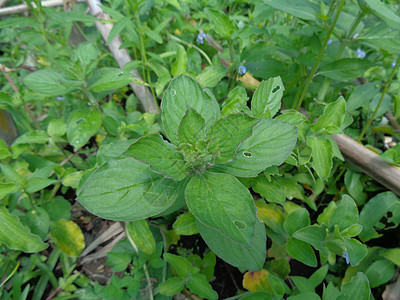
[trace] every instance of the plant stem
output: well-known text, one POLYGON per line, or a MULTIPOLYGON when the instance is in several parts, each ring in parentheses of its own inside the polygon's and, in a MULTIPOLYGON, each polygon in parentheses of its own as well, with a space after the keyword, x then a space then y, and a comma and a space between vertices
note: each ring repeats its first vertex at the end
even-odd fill
POLYGON ((212 61, 211 60, 205 52, 201 49, 195 45, 191 43, 185 41, 173 35, 168 33, 168 37, 169 37, 174 40, 191 48, 193 48, 197 50, 207 61, 210 65, 212 65, 212 61))
MULTIPOLYGON (((340 59, 341 58, 346 47, 349 44, 350 40, 354 33, 356 29, 362 20, 366 13, 365 11, 361 10, 358 14, 356 18, 354 20, 349 30, 344 34, 339 47, 338 51, 336 55, 336 59, 340 59)), ((331 78, 325 78, 324 82, 321 88, 317 97, 318 101, 323 102, 329 88, 331 82, 331 78)))
POLYGON ((360 142, 368 129, 373 121, 381 105, 393 78, 395 74, 399 67, 400 61, 400 56, 399 56, 387 82, 386 83, 380 99, 378 104, 373 114, 363 129, 358 139, 359 143, 360 142))
MULTIPOLYGON (((152 300, 154 299, 151 282, 148 270, 146 264, 146 262, 143 266, 143 268, 145 275, 148 287, 149 293, 149 299, 152 300)), ((139 251, 138 247, 137 246, 130 236, 128 228, 127 229, 128 223, 125 223, 125 228, 126 236, 127 236, 130 243, 134 249, 137 254, 139 251)))
POLYGON ((295 107, 297 111, 300 108, 306 93, 314 75, 318 67, 321 60, 329 39, 335 26, 344 4, 344 0, 341 0, 340 4, 336 12, 335 18, 334 19, 325 39, 317 58, 311 71, 309 75, 301 95, 297 102, 295 107))

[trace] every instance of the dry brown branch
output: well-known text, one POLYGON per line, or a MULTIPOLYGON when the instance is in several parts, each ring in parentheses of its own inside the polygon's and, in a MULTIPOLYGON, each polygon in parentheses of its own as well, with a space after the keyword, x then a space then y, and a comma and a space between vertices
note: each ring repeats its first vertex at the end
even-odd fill
MULTIPOLYGON (((152 94, 148 88, 142 85, 131 83, 130 85, 133 90, 135 94, 139 99, 146 112, 153 113, 159 113, 159 108, 152 94)), ((115 39, 108 44, 108 47, 118 64, 120 68, 123 68, 126 64, 132 60, 128 52, 124 49, 120 49, 122 42, 119 34, 115 39)), ((87 0, 87 3, 90 8, 90 13, 95 17, 102 20, 110 20, 110 17, 105 13, 102 10, 99 6, 102 3, 98 0, 87 0)), ((113 27, 113 23, 106 23, 104 24, 96 21, 95 23, 102 36, 104 41, 106 42, 113 27)), ((143 80, 141 76, 137 70, 133 70, 129 72, 138 79, 143 80)))
POLYGON ((390 164, 380 159, 380 156, 360 144, 345 134, 332 134, 333 137, 346 160, 374 179, 393 192, 400 196, 400 168, 390 164))
MULTIPOLYGON (((12 6, 8 7, 0 8, 0 16, 4 16, 12 14, 16 14, 25 12, 29 10, 29 7, 25 4, 19 4, 21 5, 12 6)), ((42 1, 42 6, 47 7, 61 6, 64 5, 64 4, 63 0, 50 0, 46 1, 42 1)), ((35 6, 37 5, 32 2, 33 7, 37 7, 35 6)), ((78 0, 78 2, 82 2, 85 0, 78 0)), ((0 2, 4 0, 0 0, 0 2)))

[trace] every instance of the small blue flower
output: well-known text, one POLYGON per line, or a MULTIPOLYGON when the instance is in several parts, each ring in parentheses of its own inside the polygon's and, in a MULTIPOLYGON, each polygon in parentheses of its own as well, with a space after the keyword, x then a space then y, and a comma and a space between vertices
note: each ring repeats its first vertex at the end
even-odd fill
POLYGON ((352 37, 355 39, 360 35, 357 33, 352 37))
POLYGON ((359 48, 357 50, 357 57, 360 58, 364 58, 366 56, 366 52, 365 52, 359 48))
POLYGON ((64 99, 64 97, 63 96, 59 96, 58 95, 57 100, 63 101, 64 99))
POLYGON ((349 253, 345 252, 344 251, 343 256, 346 262, 346 264, 350 264, 349 257, 348 258, 348 254, 349 253))
POLYGON ((328 45, 332 44, 332 39, 329 39, 327 43, 328 45))
POLYGON ((238 72, 240 75, 244 75, 247 71, 246 67, 242 65, 240 67, 239 65, 238 72))
POLYGON ((394 62, 396 61, 392 62, 391 66, 394 67, 396 66, 396 62, 394 62))
POLYGON ((197 43, 203 44, 204 42, 204 38, 206 38, 206 34, 204 32, 200 32, 197 37, 196 40, 197 43))

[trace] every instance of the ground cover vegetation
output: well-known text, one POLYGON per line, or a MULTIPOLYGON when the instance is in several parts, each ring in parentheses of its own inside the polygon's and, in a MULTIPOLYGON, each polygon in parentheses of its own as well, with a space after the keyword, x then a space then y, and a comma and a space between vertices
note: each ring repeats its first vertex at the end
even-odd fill
MULTIPOLYGON (((341 300, 396 299, 395 289, 400 265, 400 236, 397 228, 400 222, 400 124, 400 4, 390 0, 259 0, 199 1, 119 0, 98 2, 89 0, 85 3, 64 1, 64 6, 48 7, 37 1, 18 14, 0 12, 0 250, 0 299, 7 299, 311 299, 341 300), (344 139, 352 145, 349 151, 343 144, 344 139)), ((10 0, 6 6, 18 5, 18 1, 10 0)))

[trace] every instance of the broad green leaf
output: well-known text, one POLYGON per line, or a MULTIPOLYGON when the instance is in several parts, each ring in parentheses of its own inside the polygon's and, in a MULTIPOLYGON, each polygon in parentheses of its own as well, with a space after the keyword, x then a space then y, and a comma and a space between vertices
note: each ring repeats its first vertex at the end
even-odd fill
POLYGON ((235 23, 227 16, 224 13, 219 10, 214 9, 210 8, 206 8, 204 11, 207 16, 211 21, 214 25, 214 30, 225 39, 230 39, 231 35, 233 35, 237 29, 237 27, 235 23))
POLYGON ((187 54, 185 49, 182 45, 178 44, 177 46, 178 48, 175 62, 172 64, 171 69, 171 73, 173 77, 176 77, 180 75, 187 70, 187 60, 188 62, 187 54))
POLYGON ((389 213, 387 212, 393 212, 400 204, 400 200, 394 193, 390 192, 385 192, 377 195, 368 201, 363 208, 360 214, 359 223, 363 226, 363 230, 359 236, 362 241, 365 242, 371 239, 380 237, 383 234, 379 234, 374 228, 381 228, 379 221, 389 213))
POLYGON ((85 173, 85 171, 78 171, 76 172, 70 173, 65 176, 62 180, 62 184, 65 186, 69 186, 75 188, 73 189, 77 189, 79 185, 79 183, 82 177, 85 173))
POLYGON ((7 247, 14 250, 20 250, 28 253, 32 253, 41 251, 47 248, 48 244, 42 242, 41 238, 36 235, 31 233, 27 227, 23 226, 18 217, 10 214, 3 206, 0 210, 0 244, 3 244, 7 247))
POLYGON ((21 186, 25 184, 25 178, 22 176, 17 172, 11 166, 3 164, 0 164, 1 169, 3 176, 13 183, 17 184, 21 186))
POLYGON ((366 246, 357 240, 355 239, 344 239, 344 241, 347 251, 349 260, 351 265, 353 266, 358 265, 367 254, 368 251, 366 246))
POLYGON ((117 68, 102 68, 97 70, 89 80, 88 85, 90 90, 97 93, 105 91, 117 89, 121 87, 125 86, 132 82, 132 76, 130 73, 117 68))
POLYGON ((313 250, 309 244, 303 241, 290 237, 287 241, 286 248, 288 255, 297 260, 311 267, 316 267, 317 265, 317 260, 315 254, 313 250))
POLYGON ((367 83, 369 84, 364 84, 359 86, 354 89, 346 103, 346 111, 348 112, 352 112, 360 107, 364 105, 368 105, 373 98, 378 94, 379 90, 376 85, 375 83, 367 83))
POLYGON ((312 2, 305 0, 266 0, 266 4, 276 9, 281 10, 289 14, 301 19, 307 20, 318 21, 317 15, 321 13, 320 6, 312 2))
POLYGON ((192 176, 185 190, 185 199, 190 211, 199 221, 208 226, 221 231, 221 233, 235 241, 250 247, 254 241, 256 214, 252 196, 246 187, 237 179, 231 175, 218 173, 205 172, 201 175, 192 176))
POLYGON ((75 88, 79 87, 82 83, 78 81, 74 81, 65 75, 55 70, 39 70, 28 75, 24 77, 23 81, 26 86, 36 92, 49 96, 55 96, 64 95, 69 93, 75 88))
POLYGON ((321 75, 330 78, 334 80, 343 81, 349 81, 354 80, 355 77, 361 77, 366 70, 373 66, 370 61, 364 59, 356 58, 341 58, 343 59, 336 60, 324 66, 318 71, 317 75, 321 75))
POLYGON ((47 132, 49 136, 58 136, 58 137, 62 136, 66 133, 67 127, 65 122, 64 119, 53 119, 55 120, 51 120, 48 126, 47 132))
POLYGON ((334 102, 327 105, 324 110, 324 113, 318 120, 315 124, 311 125, 311 130, 315 132, 324 133, 341 133, 339 132, 330 132, 326 128, 332 127, 337 130, 339 130, 344 120, 346 108, 346 104, 344 99, 341 95, 338 100, 334 102))
POLYGON ((223 66, 220 64, 214 64, 209 66, 208 66, 202 70, 200 74, 199 74, 196 79, 200 82, 199 83, 208 88, 210 88, 214 87, 221 81, 223 77, 225 77, 227 73, 227 69, 223 66))
POLYGON ((339 227, 340 231, 344 230, 354 224, 358 224, 359 215, 357 207, 353 199, 349 195, 343 195, 339 205, 337 205, 336 209, 333 213, 329 221, 329 225, 332 229, 336 225, 339 227))
POLYGON ((33 177, 27 181, 26 190, 26 192, 31 193, 33 193, 41 190, 57 182, 57 180, 55 180, 44 178, 33 177))
POLYGON ((207 89, 203 88, 199 83, 190 77, 184 75, 180 75, 171 82, 164 94, 161 104, 162 114, 161 112, 161 117, 167 137, 172 143, 177 145, 178 143, 177 133, 179 125, 189 106, 190 107, 197 111, 205 120, 205 127, 206 131, 211 127, 216 120, 220 118, 220 112, 219 105, 212 93, 207 89))
POLYGON ((79 61, 82 66, 86 66, 97 59, 99 55, 99 51, 95 44, 90 42, 85 42, 80 44, 74 49, 73 54, 73 60, 75 61, 79 60, 79 61))
POLYGON ((344 177, 344 183, 348 192, 358 205, 361 205, 365 203, 366 199, 366 195, 364 192, 364 187, 362 182, 361 179, 362 174, 357 172, 353 172, 352 170, 347 170, 344 177))
POLYGON ((71 203, 67 200, 66 200, 59 196, 56 196, 55 198, 50 201, 43 204, 42 208, 46 210, 51 221, 57 221, 61 219, 70 219, 71 215, 71 203))
POLYGON ((329 269, 329 265, 327 264, 326 264, 313 273, 308 279, 309 283, 311 283, 313 286, 315 288, 323 282, 327 274, 329 269))
POLYGON ((44 144, 48 142, 49 138, 46 132, 41 130, 32 130, 18 137, 13 144, 13 146, 21 144, 44 144))
POLYGON ((301 240, 310 244, 317 250, 321 252, 322 254, 326 256, 327 255, 323 242, 325 240, 326 234, 326 230, 322 227, 320 227, 315 225, 311 225, 299 230, 294 233, 293 237, 299 240, 301 240))
MULTIPOLYGON (((268 294, 273 295, 277 293, 274 289, 274 285, 272 283, 273 279, 273 275, 268 271, 264 269, 262 269, 262 270, 254 272, 252 271, 246 272, 243 277, 243 287, 248 290, 252 292, 264 292, 268 294)), ((283 284, 282 286, 283 290, 281 295, 283 296, 284 290, 283 284)))
POLYGON ((324 300, 336 300, 338 296, 342 295, 341 294, 339 290, 337 289, 333 283, 334 282, 329 282, 327 287, 324 284, 323 299, 324 300))
POLYGON ((185 258, 181 256, 168 253, 164 253, 164 259, 175 269, 180 278, 185 279, 189 276, 193 267, 191 263, 185 258))
POLYGON ((167 296, 173 296, 179 294, 185 287, 185 279, 182 279, 178 277, 172 277, 170 278, 158 285, 158 290, 162 295, 167 296))
POLYGON ((37 235, 41 237, 42 240, 46 240, 45 239, 49 231, 50 223, 50 221, 48 213, 43 209, 39 207, 36 208, 31 210, 26 214, 26 223, 29 227, 30 228, 32 233, 37 235))
POLYGON ((207 134, 207 139, 210 139, 208 150, 211 154, 216 155, 216 163, 222 164, 231 161, 236 156, 236 151, 241 143, 252 135, 254 126, 260 121, 245 114, 231 114, 221 118, 212 126, 207 134))
POLYGON ((333 151, 331 141, 316 137, 309 137, 307 140, 307 144, 312 150, 312 154, 313 160, 312 164, 314 169, 322 180, 326 180, 328 177, 332 168, 333 164, 332 160, 333 156, 333 151))
MULTIPOLYGON (((155 31, 154 31, 147 27, 145 27, 145 29, 144 33, 151 39, 157 42, 158 44, 162 44, 163 42, 162 36, 158 33, 155 31)), ((179 44, 178 46, 180 46, 179 44)))
POLYGON ((175 151, 176 147, 166 141, 158 134, 150 134, 139 139, 130 146, 123 154, 125 157, 132 157, 142 162, 149 164, 150 168, 157 173, 161 174, 167 178, 177 181, 183 180, 187 175, 187 170, 183 156, 180 152, 175 151))
POLYGON ((191 235, 199 233, 198 228, 197 230, 196 220, 194 216, 189 212, 183 214, 179 216, 173 224, 173 229, 177 235, 191 235))
POLYGON ((127 233, 141 251, 145 252, 147 254, 152 255, 155 251, 156 246, 154 237, 152 233, 146 220, 137 220, 139 221, 127 222, 126 225, 126 231, 127 233))
POLYGON ((2 199, 7 195, 11 193, 13 193, 19 190, 21 188, 17 185, 12 183, 0 183, 0 199, 2 199))
POLYGON ((131 262, 132 258, 130 254, 126 252, 108 252, 107 255, 107 265, 113 267, 114 272, 121 272, 125 270, 131 262))
POLYGON ((398 266, 400 266, 400 248, 393 248, 389 249, 383 249, 380 254, 384 257, 392 262, 398 266))
POLYGON ((85 247, 85 242, 83 234, 80 228, 75 222, 63 219, 51 223, 50 228, 50 234, 61 251, 71 257, 79 257, 81 253, 85 247))
POLYGON ((297 130, 295 126, 287 123, 272 119, 261 119, 259 123, 253 128, 253 135, 249 138, 242 142, 238 149, 236 151, 237 155, 233 161, 223 165, 216 165, 215 170, 222 171, 240 177, 254 177, 267 168, 274 165, 279 165, 283 163, 295 147, 297 140, 297 130))
POLYGON ((287 216, 284 222, 284 228, 287 233, 291 236, 298 230, 299 230, 310 225, 310 217, 308 211, 304 208, 299 208, 287 216))
POLYGON ((70 116, 67 123, 67 138, 70 144, 74 147, 74 151, 76 151, 87 143, 92 136, 96 134, 97 130, 101 127, 102 122, 100 112, 96 110, 89 111, 91 112, 81 110, 83 111, 74 111, 70 116))
POLYGON ((398 29, 400 29, 400 17, 396 11, 395 7, 392 5, 385 4, 385 3, 379 0, 363 0, 363 1, 372 11, 375 14, 386 23, 393 28, 398 29))
POLYGON ((256 219, 256 225, 254 241, 250 248, 244 245, 237 243, 231 239, 222 234, 217 230, 207 226, 198 221, 197 222, 197 227, 202 237, 210 249, 219 257, 228 263, 238 268, 246 270, 259 271, 263 267, 266 257, 266 237, 264 224, 256 219))
POLYGON ((226 100, 223 103, 221 111, 222 116, 228 115, 232 113, 239 112, 240 112, 240 108, 241 106, 246 104, 248 97, 246 91, 243 87, 239 86, 231 90, 228 95, 226 100))
POLYGON ((280 77, 274 77, 276 78, 271 78, 267 81, 262 81, 255 91, 253 97, 251 101, 251 109, 254 117, 263 117, 267 110, 271 113, 269 117, 273 117, 277 113, 281 106, 281 100, 285 89, 280 77))
POLYGON ((365 273, 368 278, 369 282, 371 288, 374 288, 386 283, 393 278, 393 276, 395 272, 395 265, 391 262, 387 260, 378 260, 373 263, 373 264, 369 266, 365 273))
POLYGON ((286 201, 286 197, 284 189, 281 184, 272 178, 269 182, 265 177, 261 180, 257 179, 256 183, 252 185, 252 187, 253 191, 259 194, 269 202, 273 202, 278 203, 283 205, 286 201))
POLYGON ((106 46, 108 46, 110 42, 112 42, 121 32, 126 26, 132 22, 131 17, 127 16, 120 19, 115 23, 110 32, 106 43, 106 46))
POLYGON ((205 121, 203 117, 195 110, 193 108, 189 107, 186 112, 181 121, 178 128, 177 135, 179 143, 187 143, 191 145, 195 145, 197 141, 205 139, 206 134, 205 129, 205 121))
POLYGON ((210 299, 218 299, 218 294, 212 288, 212 287, 207 280, 205 276, 205 275, 199 273, 189 278, 189 279, 186 284, 189 290, 193 293, 203 298, 210 299))
POLYGON ((360 299, 367 300, 371 299, 371 293, 369 283, 367 276, 363 273, 359 272, 357 275, 352 278, 350 282, 345 283, 342 287, 341 292, 341 296, 340 296, 335 300, 339 300, 360 299))
POLYGON ((115 220, 128 221, 140 220, 160 213, 170 207, 182 194, 182 185, 169 179, 167 179, 151 171, 148 165, 140 162, 135 159, 126 157, 112 159, 98 168, 93 172, 82 186, 77 199, 88 211, 103 218, 115 220))

